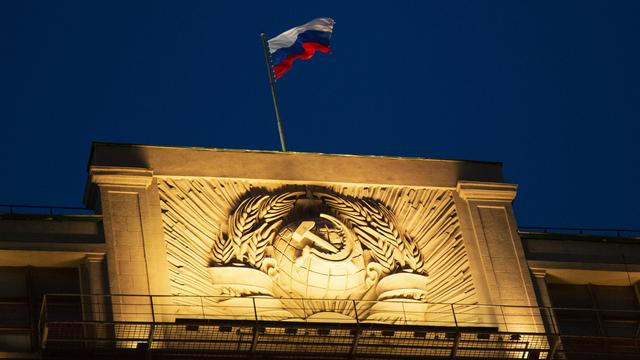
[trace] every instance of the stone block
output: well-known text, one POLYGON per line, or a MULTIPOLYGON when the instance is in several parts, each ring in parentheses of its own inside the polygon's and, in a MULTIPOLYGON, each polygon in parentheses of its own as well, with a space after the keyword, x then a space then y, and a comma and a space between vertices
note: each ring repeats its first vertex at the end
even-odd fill
MULTIPOLYGON (((504 305, 508 303, 511 304, 515 300, 520 300, 518 299, 526 300, 527 296, 525 288, 520 281, 520 283, 512 282, 507 284, 501 285, 499 288, 500 295, 504 305)), ((522 305, 521 303, 517 305, 522 305)))
POLYGON ((146 276, 146 269, 144 261, 118 261, 118 271, 120 275, 141 275, 146 276))
POLYGON ((120 288, 119 293, 126 293, 130 291, 130 290, 135 288, 134 287, 133 277, 129 275, 119 275, 115 277, 112 277, 112 279, 117 279, 120 288))
POLYGON ((132 217, 126 217, 126 230, 132 232, 139 232, 143 229, 141 229, 140 218, 131 216, 132 217))
POLYGON ((140 232, 136 231, 115 231, 115 239, 117 246, 142 246, 142 237, 140 232))
POLYGON ((494 257, 492 262, 494 271, 496 274, 501 273, 514 273, 514 271, 519 270, 519 266, 516 258, 512 257, 494 257))

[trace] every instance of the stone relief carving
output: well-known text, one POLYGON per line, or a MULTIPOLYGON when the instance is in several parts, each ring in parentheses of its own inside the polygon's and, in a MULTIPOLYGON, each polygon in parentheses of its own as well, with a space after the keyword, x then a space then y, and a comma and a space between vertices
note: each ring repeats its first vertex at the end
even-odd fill
MULTIPOLYGON (((226 232, 222 231, 215 242, 212 250, 213 264, 211 271, 213 286, 220 288, 222 293, 228 292, 238 296, 275 296, 281 298, 417 301, 425 302, 427 276, 422 256, 413 242, 408 240, 396 222, 395 215, 384 205, 371 199, 359 199, 336 195, 325 191, 310 191, 272 193, 265 195, 254 195, 242 200, 230 216, 226 232), (241 276, 247 269, 239 271, 238 267, 255 268, 254 273, 249 276, 241 276), (271 277, 275 284, 271 285, 258 271, 262 271, 271 277), (223 282, 232 273, 239 273, 231 283, 223 282), (408 282, 407 273, 413 274, 408 282)), ((375 319, 384 320, 394 316, 387 305, 384 310, 376 304, 375 319)))
POLYGON ((269 300, 270 317, 275 318, 309 318, 330 312, 352 317, 355 308, 335 300, 379 300, 356 310, 360 318, 393 322, 407 318, 407 309, 418 320, 423 320, 427 302, 465 300, 469 303, 475 302, 475 291, 470 276, 451 194, 445 190, 422 190, 374 187, 342 186, 285 186, 277 184, 253 184, 245 181, 165 179, 158 182, 163 206, 163 216, 173 288, 178 294, 221 295, 220 314, 232 314, 245 303, 241 300, 257 296, 263 301, 269 300), (314 300, 303 304, 301 298, 314 300))
POLYGON ((294 192, 275 195, 260 195, 250 197, 241 202, 233 214, 229 217, 228 232, 220 234, 214 244, 212 251, 214 264, 222 265, 231 264, 245 264, 260 269, 265 256, 265 249, 270 246, 277 231, 281 227, 283 219, 293 208, 297 197, 304 192, 294 192))

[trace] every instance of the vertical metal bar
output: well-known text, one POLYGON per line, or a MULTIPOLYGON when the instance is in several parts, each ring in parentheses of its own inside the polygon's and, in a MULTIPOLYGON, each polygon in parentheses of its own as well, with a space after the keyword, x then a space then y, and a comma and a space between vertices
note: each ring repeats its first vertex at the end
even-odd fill
MULTIPOLYGON (((28 265, 25 269, 25 275, 24 279, 26 283, 27 298, 28 306, 28 311, 30 334, 30 347, 32 351, 35 351, 36 349, 35 345, 38 339, 36 334, 35 334, 37 326, 35 317, 32 310, 35 302, 36 304, 39 299, 34 299, 34 294, 32 280, 32 275, 33 267, 28 265)), ((44 300, 44 294, 43 296, 43 302, 44 300)))
POLYGON ((559 335, 555 336, 553 336, 553 340, 549 353, 549 359, 556 359, 556 353, 560 345, 560 343, 561 339, 559 335))
POLYGON ((306 307, 305 304, 305 298, 303 298, 301 299, 303 314, 305 321, 307 321, 306 307))
POLYGON ((254 310, 255 321, 257 322, 259 320, 258 317, 257 308, 256 304, 255 297, 252 297, 252 301, 254 310))
POLYGON ((264 33, 261 33, 260 35, 264 51, 265 59, 267 67, 269 78, 269 83, 271 88, 271 92, 274 106, 275 114, 278 128, 281 146, 283 152, 287 152, 281 118, 278 104, 274 73, 267 41, 264 33))
POLYGON ((551 326, 550 326, 552 331, 554 335, 556 335, 560 334, 560 329, 559 331, 557 317, 555 313, 555 309, 551 307, 547 307, 548 315, 550 319, 551 326))
POLYGON ((454 343, 453 343, 451 351, 450 356, 451 359, 455 359, 457 355, 457 350, 459 346, 461 338, 461 333, 457 331, 455 334, 455 336, 454 343))
POLYGON ((599 306, 593 285, 593 284, 588 283, 590 284, 587 284, 587 288, 591 299, 593 311, 595 313, 596 319, 598 323, 599 329, 599 334, 602 336, 606 336, 606 329, 602 315, 601 310, 599 306))
POLYGON ((401 302, 401 306, 403 311, 404 321, 405 321, 405 325, 408 324, 407 314, 406 313, 404 305, 404 302, 401 302))
POLYGON ((150 295, 149 296, 151 311, 152 323, 154 323, 156 322, 155 315, 153 299, 153 297, 154 296, 150 295))
MULTIPOLYGON (((636 306, 640 305, 640 283, 637 283, 636 281, 636 283, 632 285, 635 295, 636 302, 636 306)), ((640 336, 640 323, 639 321, 636 327, 635 336, 637 338, 639 338, 640 336)))
POLYGON ((361 329, 360 331, 360 326, 359 317, 357 309, 357 304, 355 300, 352 300, 354 308, 354 312, 356 321, 356 327, 354 336, 348 358, 352 359, 356 357, 358 343, 360 335, 361 329))
POLYGON ((450 304, 451 306, 452 315, 454 320, 455 327, 457 328, 458 326, 457 318, 456 317, 454 308, 454 304, 450 304))
POLYGON ((154 306, 153 300, 153 296, 149 294, 149 296, 151 311, 152 322, 150 324, 149 333, 147 341, 147 359, 151 359, 151 351, 154 338, 155 328, 156 324, 154 306))
POLYGON ((357 309, 357 305, 356 300, 352 300, 354 308, 354 312, 356 323, 357 324, 359 325, 359 317, 357 309))
POLYGON ((153 344, 155 331, 155 322, 154 322, 150 324, 149 335, 147 341, 147 359, 151 359, 151 352, 153 344))
POLYGON ((458 326, 457 318, 455 314, 454 304, 452 302, 451 307, 452 315, 453 317, 456 330, 454 342, 451 350, 450 357, 451 359, 455 359, 457 354, 457 350, 460 342, 460 336, 461 338, 460 330, 458 326))
POLYGON ((509 331, 509 329, 505 314, 504 315, 503 307, 502 305, 498 305, 499 308, 501 312, 503 318, 503 322, 505 330, 505 331, 509 331))
POLYGON ((252 341, 250 351, 250 358, 254 358, 257 345, 259 332, 259 328, 258 323, 259 325, 257 309, 255 298, 256 297, 252 297, 252 301, 254 310, 255 319, 255 323, 253 327, 252 341))
POLYGON ((38 323, 38 334, 40 342, 40 346, 43 350, 46 346, 46 342, 48 333, 47 323, 46 322, 47 314, 46 310, 47 304, 47 294, 43 294, 43 300, 40 313, 40 317, 38 323))
POLYGON ((202 317, 203 321, 205 318, 205 313, 203 301, 203 296, 200 296, 201 303, 202 317))

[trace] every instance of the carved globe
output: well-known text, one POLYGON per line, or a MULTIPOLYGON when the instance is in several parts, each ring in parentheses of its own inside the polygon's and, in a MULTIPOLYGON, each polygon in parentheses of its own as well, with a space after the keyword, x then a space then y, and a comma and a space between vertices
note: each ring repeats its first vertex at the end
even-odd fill
POLYGON ((366 272, 361 248, 350 229, 338 220, 323 213, 320 217, 301 220, 292 222, 282 227, 273 242, 273 257, 277 263, 277 275, 275 282, 282 297, 288 297, 318 299, 339 299, 360 298, 366 290, 366 272))

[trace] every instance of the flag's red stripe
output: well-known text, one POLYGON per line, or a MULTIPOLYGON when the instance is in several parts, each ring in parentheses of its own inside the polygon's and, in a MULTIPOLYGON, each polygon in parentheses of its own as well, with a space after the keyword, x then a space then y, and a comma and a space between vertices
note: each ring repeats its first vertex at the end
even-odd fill
POLYGON ((277 65, 274 68, 275 78, 277 79, 280 77, 290 69, 294 60, 299 59, 306 60, 314 56, 315 51, 319 51, 325 53, 329 53, 331 49, 327 46, 319 43, 312 42, 309 42, 302 44, 304 51, 303 53, 289 55, 277 65))

